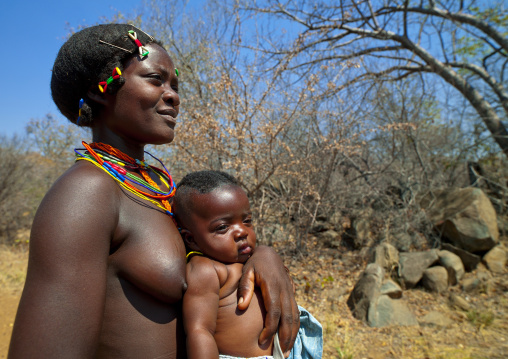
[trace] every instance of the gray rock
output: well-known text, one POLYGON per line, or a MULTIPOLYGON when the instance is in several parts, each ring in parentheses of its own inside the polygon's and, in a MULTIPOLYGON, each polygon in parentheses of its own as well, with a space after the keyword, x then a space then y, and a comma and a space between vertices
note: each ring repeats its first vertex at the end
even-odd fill
POLYGON ((380 291, 382 296, 383 295, 388 295, 390 298, 395 299, 399 299, 403 296, 403 292, 400 286, 392 280, 388 278, 382 285, 380 291))
POLYGON ((450 305, 455 308, 460 309, 464 311, 468 311, 471 307, 470 303, 465 300, 465 299, 458 295, 451 293, 449 297, 450 305))
POLYGON ((481 261, 481 257, 447 243, 442 244, 442 249, 449 251, 459 256, 463 264, 466 271, 470 272, 476 269, 478 265, 481 261))
POLYGON ((445 250, 438 251, 439 260, 442 266, 444 266, 448 272, 449 285, 455 285, 461 280, 465 273, 465 269, 460 257, 453 253, 449 251, 445 250))
POLYGON ((412 288, 420 281, 425 270, 437 262, 439 258, 436 250, 429 250, 431 251, 406 253, 400 253, 399 258, 399 278, 400 276, 406 289, 412 288))
POLYGON ((370 220, 367 218, 359 218, 354 220, 352 226, 354 230, 355 235, 354 242, 355 248, 370 247, 373 242, 373 238, 372 234, 370 230, 370 220))
POLYGON ((309 231, 311 233, 319 233, 327 231, 333 229, 333 227, 330 223, 321 221, 316 221, 309 231))
POLYGON ((368 315, 368 324, 372 327, 381 327, 393 325, 407 326, 418 325, 415 315, 411 312, 402 300, 395 300, 386 295, 381 295, 377 301, 371 303, 368 315))
POLYGON ((463 291, 468 292, 472 292, 479 288, 482 284, 482 281, 479 279, 475 277, 471 277, 463 280, 461 284, 463 291))
POLYGON ((436 311, 432 311, 427 314, 420 320, 421 324, 427 325, 430 326, 447 327, 451 326, 454 322, 449 318, 441 313, 436 311))
POLYGON ((369 308, 371 304, 376 302, 380 294, 380 290, 384 276, 384 270, 378 265, 374 263, 370 263, 367 267, 359 280, 354 287, 347 301, 347 304, 351 311, 354 317, 365 322, 367 322, 369 308))
POLYGON ((507 254, 505 250, 502 246, 496 246, 487 253, 485 255, 483 258, 483 261, 490 271, 497 273, 504 273, 507 260, 507 254))
POLYGON ((392 245, 386 242, 384 242, 374 248, 373 262, 381 266, 385 271, 390 272, 398 266, 399 258, 399 253, 397 249, 392 245))
POLYGON ((325 246, 329 248, 336 248, 340 247, 341 242, 341 238, 340 234, 333 230, 328 230, 317 234, 319 237, 319 241, 325 246))
POLYGON ((448 272, 445 267, 439 266, 435 266, 425 270, 422 277, 422 283, 424 287, 428 290, 432 292, 439 293, 444 292, 448 287, 448 283, 449 281, 448 276, 448 272))
POLYGON ((391 233, 391 240, 395 246, 399 251, 404 251, 404 252, 408 251, 411 247, 413 243, 413 237, 409 234, 406 232, 399 231, 401 232, 397 232, 391 233))
POLYGON ((490 250, 499 242, 499 232, 497 224, 497 218, 494 207, 486 195, 481 189, 469 187, 461 189, 447 189, 434 194, 436 195, 431 206, 428 210, 429 217, 435 227, 442 235, 456 246, 473 253, 490 250))

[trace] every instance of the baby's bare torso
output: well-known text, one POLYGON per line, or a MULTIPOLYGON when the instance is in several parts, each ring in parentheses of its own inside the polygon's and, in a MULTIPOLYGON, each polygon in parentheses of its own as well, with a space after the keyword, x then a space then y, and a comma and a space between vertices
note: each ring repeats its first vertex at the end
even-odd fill
POLYGON ((247 310, 241 312, 237 308, 237 293, 239 281, 242 274, 243 263, 224 264, 219 262, 213 261, 220 282, 219 301, 219 307, 217 317, 216 331, 214 337, 220 353, 235 356, 242 356, 247 357, 267 355, 271 355, 272 351, 272 343, 263 347, 258 344, 258 339, 264 325, 265 311, 262 297, 260 291, 256 289, 251 302, 247 310))

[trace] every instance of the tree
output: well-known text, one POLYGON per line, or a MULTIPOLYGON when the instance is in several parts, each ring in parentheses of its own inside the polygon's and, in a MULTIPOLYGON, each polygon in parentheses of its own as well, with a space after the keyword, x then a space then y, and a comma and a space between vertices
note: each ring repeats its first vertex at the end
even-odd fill
POLYGON ((338 2, 316 1, 287 1, 270 0, 252 5, 249 1, 238 7, 248 13, 267 17, 260 24, 269 24, 274 18, 280 21, 278 26, 295 30, 285 35, 292 41, 284 43, 275 40, 280 34, 273 31, 266 33, 266 41, 260 42, 259 49, 276 59, 291 58, 287 69, 311 72, 317 70, 320 65, 354 60, 362 66, 352 67, 350 75, 337 85, 337 90, 373 78, 385 81, 397 81, 416 74, 430 74, 437 75, 457 90, 476 111, 505 155, 508 156, 508 133, 503 122, 508 116, 508 93, 504 86, 506 69, 508 62, 508 41, 505 36, 508 29, 508 12, 501 2, 491 1, 487 4, 474 0, 465 1, 445 0, 441 1, 379 0, 343 0, 338 2))

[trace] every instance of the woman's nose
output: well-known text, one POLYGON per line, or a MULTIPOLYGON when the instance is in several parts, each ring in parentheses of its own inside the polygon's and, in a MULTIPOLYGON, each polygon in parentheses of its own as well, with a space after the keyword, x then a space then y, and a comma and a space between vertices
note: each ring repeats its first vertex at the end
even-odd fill
POLYGON ((178 93, 172 88, 169 86, 167 86, 164 92, 162 97, 164 101, 165 102, 169 103, 174 107, 176 107, 180 105, 180 101, 178 93))

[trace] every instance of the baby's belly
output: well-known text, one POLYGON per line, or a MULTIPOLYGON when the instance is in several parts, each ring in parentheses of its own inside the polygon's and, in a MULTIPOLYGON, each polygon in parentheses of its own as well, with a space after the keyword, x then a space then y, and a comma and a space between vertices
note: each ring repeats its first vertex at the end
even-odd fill
POLYGON ((216 332, 214 337, 220 353, 233 356, 248 357, 266 355, 271 355, 272 351, 272 344, 262 347, 258 343, 258 339, 264 325, 265 311, 261 294, 257 289, 247 310, 243 311, 238 311, 236 304, 237 293, 235 292, 227 298, 221 299, 221 306, 219 307, 216 332))

